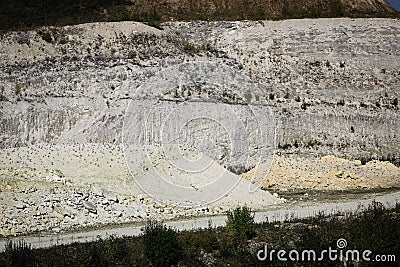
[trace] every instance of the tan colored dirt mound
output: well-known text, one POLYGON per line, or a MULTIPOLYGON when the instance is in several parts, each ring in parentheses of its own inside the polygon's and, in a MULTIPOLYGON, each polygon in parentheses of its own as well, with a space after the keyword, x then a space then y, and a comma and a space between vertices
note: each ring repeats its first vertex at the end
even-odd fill
POLYGON ((375 188, 386 188, 400 186, 400 168, 388 162, 371 161, 364 165, 358 160, 352 161, 332 156, 326 156, 318 159, 277 157, 275 158, 270 171, 265 177, 254 177, 256 171, 259 166, 242 175, 245 179, 252 180, 262 180, 261 187, 265 189, 276 189, 280 190, 297 189, 336 190, 355 189, 366 188, 370 189, 375 188))

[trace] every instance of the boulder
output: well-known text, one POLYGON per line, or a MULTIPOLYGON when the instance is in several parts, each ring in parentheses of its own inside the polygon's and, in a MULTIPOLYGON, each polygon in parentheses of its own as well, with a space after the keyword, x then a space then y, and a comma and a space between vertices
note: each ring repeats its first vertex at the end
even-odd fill
POLYGON ((108 191, 107 190, 104 194, 104 196, 108 201, 118 203, 119 201, 119 200, 116 194, 112 192, 108 191))
POLYGON ((103 197, 104 195, 103 189, 97 186, 95 187, 94 187, 92 191, 93 191, 93 192, 96 196, 103 197))
POLYGON ((15 203, 14 206, 15 208, 20 209, 25 209, 26 208, 26 204, 20 201, 19 201, 15 203))
POLYGON ((83 201, 83 205, 89 212, 97 214, 95 213, 97 213, 97 209, 96 205, 89 201, 83 201))

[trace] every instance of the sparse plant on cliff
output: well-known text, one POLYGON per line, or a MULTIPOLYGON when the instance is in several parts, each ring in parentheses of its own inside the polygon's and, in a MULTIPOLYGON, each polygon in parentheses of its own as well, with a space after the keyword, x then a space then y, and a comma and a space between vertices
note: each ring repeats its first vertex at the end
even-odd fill
POLYGON ((329 68, 331 67, 331 65, 329 61, 327 60, 325 64, 326 67, 329 68))
POLYGON ((338 101, 337 104, 339 106, 344 106, 345 105, 345 101, 342 99, 338 101))
POLYGON ((193 44, 189 42, 184 42, 183 45, 183 50, 187 52, 190 52, 194 53, 198 52, 199 49, 193 44))
POLYGON ((4 95, 4 86, 2 86, 0 90, 0 101, 6 101, 7 99, 4 95))
POLYGON ((18 83, 16 83, 15 86, 14 90, 15 94, 16 96, 17 94, 17 96, 21 94, 22 88, 20 84, 18 83))
POLYGON ((275 98, 275 97, 274 93, 270 93, 269 96, 269 97, 270 100, 274 100, 275 98))
POLYGON ((398 105, 398 98, 394 98, 396 99, 393 99, 392 104, 393 106, 397 107, 398 105))
POLYGON ((53 41, 51 33, 48 31, 39 31, 37 32, 40 37, 46 42, 48 43, 52 43, 53 41))

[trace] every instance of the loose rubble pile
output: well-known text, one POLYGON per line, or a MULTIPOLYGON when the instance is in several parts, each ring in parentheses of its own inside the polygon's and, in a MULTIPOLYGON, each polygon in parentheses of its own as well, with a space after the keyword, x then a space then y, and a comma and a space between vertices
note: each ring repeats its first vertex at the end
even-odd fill
POLYGON ((363 165, 360 160, 352 161, 332 156, 326 156, 318 159, 314 159, 298 157, 289 157, 276 156, 274 160, 272 167, 269 172, 262 177, 257 177, 261 173, 257 172, 257 168, 263 169, 262 163, 248 172, 243 174, 242 177, 249 180, 262 180, 261 187, 265 189, 284 191, 296 189, 329 190, 373 189, 374 188, 386 188, 399 187, 400 183, 400 169, 389 162, 371 161, 363 165))
MULTIPOLYGON (((139 187, 135 177, 131 175, 124 158, 122 146, 116 146, 95 144, 77 145, 57 145, 39 144, 17 149, 5 149, 0 151, 1 162, 0 167, 0 214, 1 235, 5 236, 42 231, 61 231, 112 224, 140 222, 150 218, 166 220, 175 218, 219 214, 228 210, 240 204, 245 204, 257 209, 262 209, 269 206, 284 203, 283 199, 261 190, 248 194, 250 183, 244 180, 236 184, 235 188, 223 190, 225 198, 201 205, 182 206, 160 201, 148 195, 139 187)), ((203 182, 208 182, 204 177, 203 182)), ((180 193, 178 187, 176 193, 180 193)))

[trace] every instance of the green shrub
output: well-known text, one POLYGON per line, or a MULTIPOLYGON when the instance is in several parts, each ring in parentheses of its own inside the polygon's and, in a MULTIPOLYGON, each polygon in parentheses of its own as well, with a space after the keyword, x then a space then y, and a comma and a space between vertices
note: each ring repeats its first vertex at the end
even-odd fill
POLYGON ((226 228, 227 233, 234 245, 242 245, 246 243, 246 241, 254 236, 254 214, 249 207, 243 206, 245 207, 239 207, 232 211, 228 211, 227 215, 226 228))
POLYGON ((111 8, 109 12, 109 16, 108 20, 111 21, 127 21, 131 20, 131 15, 128 10, 125 6, 115 6, 111 8))
POLYGON ((5 262, 5 266, 16 267, 20 266, 23 267, 35 266, 35 256, 33 251, 30 245, 23 241, 15 242, 15 243, 10 240, 6 243, 4 254, 5 262))
POLYGON ((177 233, 173 229, 166 227, 163 223, 156 221, 149 220, 144 229, 143 237, 144 247, 145 251, 144 252, 146 258, 150 261, 153 266, 170 266, 178 263, 183 253, 183 250, 180 245, 177 238, 177 233))
POLYGON ((39 31, 37 32, 40 37, 46 42, 48 43, 52 43, 53 41, 52 34, 48 31, 39 31))
POLYGON ((92 243, 91 242, 90 252, 89 250, 90 260, 90 266, 103 267, 109 266, 108 257, 107 252, 106 254, 105 246, 104 242, 100 240, 100 241, 92 243))

